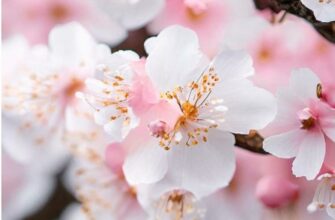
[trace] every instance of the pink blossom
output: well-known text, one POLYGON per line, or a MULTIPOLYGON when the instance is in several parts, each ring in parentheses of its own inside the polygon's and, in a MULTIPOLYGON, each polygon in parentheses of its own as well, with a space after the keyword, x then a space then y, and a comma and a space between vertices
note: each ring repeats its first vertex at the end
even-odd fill
POLYGON ((5 0, 3 3, 4 12, 3 19, 3 29, 4 37, 8 37, 15 34, 23 34, 32 44, 41 43, 46 43, 48 39, 48 34, 54 26, 74 21, 78 21, 88 29, 97 39, 113 44, 117 43, 124 39, 126 35, 126 31, 116 22, 99 9, 89 0, 73 0, 69 1, 65 0, 29 0, 25 1, 15 0, 5 0))
POLYGON ((293 164, 293 172, 297 177, 304 176, 310 180, 315 178, 319 172, 324 161, 326 152, 326 139, 329 138, 333 143, 335 139, 335 110, 326 103, 320 100, 320 90, 318 89, 322 83, 320 81, 314 73, 307 69, 298 69, 292 73, 289 87, 278 91, 278 112, 275 120, 272 124, 272 128, 276 135, 268 137, 264 143, 264 149, 276 156, 283 158, 291 158, 295 157, 293 164))
POLYGON ((191 29, 196 32, 199 38, 201 48, 210 56, 215 56, 219 51, 224 31, 224 27, 228 26, 229 22, 231 22, 235 19, 248 15, 253 13, 252 5, 248 1, 243 1, 238 8, 235 1, 205 0, 169 0, 160 14, 155 18, 148 28, 151 33, 158 33, 162 30, 170 25, 177 24, 184 26, 191 29))

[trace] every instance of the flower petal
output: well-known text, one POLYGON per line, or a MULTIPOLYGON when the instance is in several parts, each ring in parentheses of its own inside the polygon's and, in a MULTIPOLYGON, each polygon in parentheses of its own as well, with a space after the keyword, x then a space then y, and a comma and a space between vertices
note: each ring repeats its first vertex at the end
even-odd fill
POLYGON ((299 151, 299 147, 302 140, 304 136, 304 131, 301 129, 295 129, 297 130, 292 130, 285 133, 283 133, 266 138, 263 144, 263 148, 268 152, 274 155, 275 156, 282 158, 291 158, 296 156, 299 151))
POLYGON ((320 129, 316 127, 316 129, 312 131, 308 131, 308 133, 303 139, 300 145, 298 154, 293 163, 293 167, 292 169, 294 174, 298 177, 305 176, 309 180, 314 179, 319 172, 321 168, 325 155, 325 141, 324 136, 320 129))
POLYGON ((123 166, 123 170, 126 178, 130 185, 135 185, 144 183, 145 184, 153 183, 158 181, 163 178, 166 173, 168 168, 167 159, 167 152, 159 146, 156 140, 149 141, 143 146, 133 153, 127 157, 123 166))
POLYGON ((222 88, 220 97, 223 98, 223 104, 229 109, 225 114, 224 121, 222 125, 223 129, 227 130, 234 133, 248 133, 250 129, 259 129, 263 128, 274 119, 276 112, 276 104, 274 96, 269 92, 263 89, 259 88, 247 83, 243 83, 243 80, 238 80, 234 83, 229 83, 232 85, 222 85, 222 88))
POLYGON ((215 70, 219 76, 221 81, 226 82, 230 80, 241 79, 245 78, 254 74, 254 71, 253 64, 251 56, 246 53, 247 52, 239 51, 226 51, 222 52, 214 59, 213 64, 215 70))
POLYGON ((207 142, 189 148, 182 146, 183 147, 175 146, 169 153, 169 170, 166 178, 173 182, 175 187, 181 188, 189 191, 193 193, 198 197, 201 197, 209 194, 220 188, 228 185, 235 171, 235 157, 233 148, 234 144, 234 137, 229 133, 218 130, 214 130, 209 133, 207 142))
POLYGON ((312 98, 317 98, 317 94, 316 92, 317 84, 321 82, 320 81, 318 77, 310 70, 306 68, 300 68, 302 69, 297 69, 292 71, 292 74, 290 80, 290 86, 297 96, 301 98, 301 100, 306 101, 307 101, 312 98))
POLYGON ((63 25, 56 26, 50 33, 49 38, 49 43, 51 51, 54 56, 55 62, 67 65, 79 65, 83 61, 83 57, 91 57, 92 50, 96 44, 95 40, 93 38, 80 24, 75 22, 73 22, 63 25))
MULTIPOLYGON (((147 59, 146 68, 148 74, 158 88, 162 91, 166 91, 174 89, 178 85, 184 86, 192 80, 196 78, 193 71, 198 68, 203 56, 202 55, 199 49, 199 43, 196 34, 191 30, 178 26, 172 26, 163 30, 154 40, 154 46, 150 44, 150 53, 147 59)), ((153 42, 153 39, 149 40, 153 42)))

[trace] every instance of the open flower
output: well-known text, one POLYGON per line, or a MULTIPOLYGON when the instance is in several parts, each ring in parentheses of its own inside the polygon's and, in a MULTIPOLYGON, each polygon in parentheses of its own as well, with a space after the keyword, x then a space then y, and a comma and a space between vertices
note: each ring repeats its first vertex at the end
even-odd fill
POLYGON ((192 192, 197 196, 202 196, 228 184, 234 172, 235 162, 233 149, 234 137, 230 132, 241 133, 248 133, 250 129, 259 129, 264 127, 273 119, 275 112, 275 104, 273 96, 264 90, 255 87, 245 78, 253 74, 252 62, 250 57, 243 52, 229 51, 221 53, 211 62, 200 52, 197 36, 193 31, 177 26, 173 26, 164 30, 156 37, 149 39, 145 44, 149 55, 142 70, 148 76, 160 98, 157 102, 145 111, 137 114, 140 122, 136 128, 131 130, 121 144, 127 150, 127 156, 123 168, 126 178, 130 184, 136 185, 142 183, 154 183, 166 176, 171 180, 171 184, 192 192))
POLYGON ((333 0, 302 0, 302 3, 308 8, 312 10, 317 20, 324 22, 330 22, 335 21, 335 1, 333 0))
MULTIPOLYGON (((95 140, 91 141, 89 145, 83 148, 78 148, 74 151, 76 156, 72 163, 67 176, 67 182, 73 192, 81 203, 81 215, 91 219, 107 219, 130 220, 142 220, 146 219, 146 214, 140 206, 137 200, 137 191, 136 187, 129 185, 125 179, 122 170, 122 165, 124 158, 122 148, 116 144, 111 144, 108 149, 109 155, 113 157, 112 159, 113 164, 106 164, 104 158, 104 153, 106 144, 102 144, 107 140, 104 136, 103 132, 99 132, 100 137, 95 140)), ((98 131, 102 131, 102 129, 97 129, 98 131)))
MULTIPOLYGON (((39 159, 46 160, 51 165, 53 160, 59 165, 56 159, 66 151, 64 144, 79 133, 90 136, 93 132, 88 124, 92 125, 90 109, 75 98, 75 93, 84 89, 84 80, 88 77, 94 75, 98 60, 111 54, 109 48, 103 45, 98 45, 83 27, 76 23, 70 23, 65 25, 56 27, 51 31, 49 39, 49 46, 41 45, 28 49, 17 57, 14 57, 15 53, 11 51, 4 53, 4 57, 12 56, 13 62, 6 63, 4 68, 3 77, 7 80, 4 84, 4 97, 3 108, 6 119, 5 127, 4 144, 8 151, 18 156, 23 160, 39 159)), ((83 142, 78 139, 78 144, 83 142)))
POLYGON ((314 73, 307 69, 298 69, 292 73, 289 87, 278 91, 278 113, 275 120, 272 124, 274 130, 277 134, 268 138, 264 142, 264 149, 276 156, 283 158, 291 158, 295 157, 293 164, 293 172, 297 177, 304 176, 310 180, 315 178, 319 172, 323 163, 326 151, 326 143, 325 139, 328 138, 333 142, 335 141, 335 109, 330 106, 321 100, 321 91, 322 85, 317 77, 314 73))
POLYGON ((308 207, 308 211, 313 212, 314 212, 319 209, 321 210, 326 209, 328 215, 335 219, 335 178, 334 174, 331 174, 327 173, 327 174, 320 175, 318 179, 321 181, 317 188, 314 196, 313 201, 308 207))

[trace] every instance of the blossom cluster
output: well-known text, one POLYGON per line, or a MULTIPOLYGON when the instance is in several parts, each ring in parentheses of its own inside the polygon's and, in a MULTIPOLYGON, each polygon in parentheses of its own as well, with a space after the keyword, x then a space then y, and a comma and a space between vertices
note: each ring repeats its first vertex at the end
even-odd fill
MULTIPOLYGON (((3 202, 4 220, 22 219, 41 208, 49 198, 56 185, 55 176, 63 172, 63 183, 78 201, 65 209, 59 219, 68 220, 96 219, 137 220, 203 220, 282 219, 286 220, 335 218, 335 46, 326 40, 306 23, 290 15, 284 18, 256 11, 251 0, 236 1, 232 0, 52 0, 4 0, 2 64, 2 88, 3 202), (144 44, 136 33, 139 28, 145 28, 144 44), (121 42, 126 40, 132 46, 122 46, 121 42), (132 45, 140 45, 144 52, 132 45)), ((316 20, 335 24, 335 1, 302 0, 301 4, 313 13, 316 20)))

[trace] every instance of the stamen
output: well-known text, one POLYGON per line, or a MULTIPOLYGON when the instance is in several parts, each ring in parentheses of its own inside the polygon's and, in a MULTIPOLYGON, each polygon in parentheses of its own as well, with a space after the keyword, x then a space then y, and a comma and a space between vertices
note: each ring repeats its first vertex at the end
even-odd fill
POLYGON ((161 98, 163 98, 176 101, 182 114, 176 122, 172 130, 158 136, 160 137, 159 145, 168 151, 170 148, 170 144, 179 144, 181 140, 175 141, 175 135, 181 131, 185 134, 185 146, 193 146, 197 145, 201 142, 208 142, 207 134, 209 129, 218 127, 218 122, 224 121, 222 114, 228 109, 220 104, 224 101, 220 99, 209 100, 212 91, 219 81, 219 77, 215 72, 213 66, 206 71, 202 72, 197 81, 193 81, 183 88, 179 86, 175 88, 172 92, 166 92, 161 94, 161 98), (186 100, 182 97, 188 97, 186 100), (186 96, 185 93, 189 93, 186 96), (201 118, 203 114, 204 118, 201 118))

